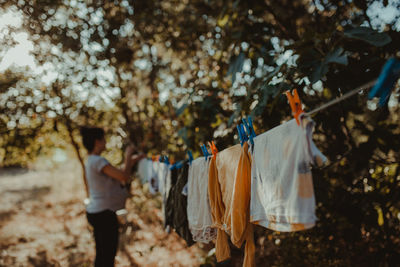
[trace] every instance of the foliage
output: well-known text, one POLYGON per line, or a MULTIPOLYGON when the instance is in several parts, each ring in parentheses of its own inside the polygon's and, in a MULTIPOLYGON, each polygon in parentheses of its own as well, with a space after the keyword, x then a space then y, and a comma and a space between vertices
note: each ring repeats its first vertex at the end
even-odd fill
MULTIPOLYGON (((194 150, 199 156, 199 145, 214 138, 220 151, 238 141, 235 131, 236 124, 244 115, 252 114, 258 134, 290 118, 290 109, 282 93, 287 89, 298 88, 305 109, 309 110, 376 77, 387 58, 396 55, 400 42, 400 36, 394 20, 385 24, 367 14, 376 5, 399 7, 395 2, 338 0, 326 1, 226 1, 204 0, 180 1, 147 1, 124 1, 6 1, 3 8, 17 7, 27 13, 24 23, 36 47, 35 54, 38 64, 50 64, 58 77, 45 87, 37 78, 28 85, 18 80, 8 79, 21 88, 41 89, 43 108, 37 117, 52 114, 49 120, 53 124, 71 125, 75 136, 78 125, 93 124, 108 128, 111 144, 121 149, 125 136, 149 153, 164 153, 182 160, 186 149, 194 150)), ((367 102, 364 95, 360 95, 316 114, 313 119, 317 122, 315 134, 316 143, 330 160, 327 166, 314 172, 319 224, 311 231, 290 234, 272 233, 262 229, 257 230, 258 242, 257 259, 259 263, 268 262, 272 265, 342 265, 389 265, 399 260, 400 250, 399 162, 400 138, 398 94, 398 85, 391 99, 391 105, 378 110, 374 101, 367 102)), ((4 128, 14 112, 12 107, 5 106, 1 123, 4 128)), ((16 128, 10 128, 1 140, 8 140, 17 133, 21 123, 15 118, 16 128)), ((1 97, 6 99, 15 86, 1 86, 1 97)), ((26 147, 25 141, 14 146, 26 147)), ((19 111, 29 109, 18 105, 19 111)), ((12 145, 12 141, 6 141, 7 147, 12 145)), ((23 100, 9 98, 19 103, 23 100)), ((29 143, 35 143, 31 136, 29 143)))

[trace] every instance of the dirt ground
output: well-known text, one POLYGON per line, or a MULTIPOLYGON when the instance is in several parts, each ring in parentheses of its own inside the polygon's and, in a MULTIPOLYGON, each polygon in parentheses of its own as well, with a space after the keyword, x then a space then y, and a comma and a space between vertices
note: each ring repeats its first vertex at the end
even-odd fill
MULTIPOLYGON (((0 266, 92 266, 94 258, 94 242, 85 215, 85 208, 83 202, 85 195, 82 182, 80 166, 73 160, 55 167, 32 170, 15 169, 11 170, 0 170, 0 266)), ((116 259, 116 266, 198 266, 202 264, 208 250, 197 245, 188 248, 183 240, 175 233, 166 233, 162 226, 162 216, 160 208, 160 200, 147 193, 146 187, 134 182, 131 190, 133 195, 127 202, 127 216, 120 238, 119 250, 116 259)))

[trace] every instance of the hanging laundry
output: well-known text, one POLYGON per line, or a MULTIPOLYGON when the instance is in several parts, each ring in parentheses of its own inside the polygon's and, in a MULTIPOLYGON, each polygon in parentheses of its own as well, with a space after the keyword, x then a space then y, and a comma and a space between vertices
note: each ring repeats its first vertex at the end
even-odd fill
POLYGON ((158 162, 157 175, 158 183, 159 187, 159 191, 163 197, 163 199, 168 197, 170 187, 171 187, 170 175, 169 165, 163 162, 158 162))
MULTIPOLYGON (((232 212, 234 208, 232 204, 243 199, 239 199, 235 200, 234 197, 243 197, 246 193, 246 192, 239 193, 242 188, 236 188, 235 180, 239 163, 242 155, 242 148, 240 144, 238 144, 222 151, 212 158, 209 169, 209 190, 210 204, 213 222, 213 227, 218 228, 216 244, 216 256, 218 262, 228 259, 230 256, 230 250, 228 242, 228 235, 231 235, 231 239, 235 244, 240 244, 242 240, 246 240, 245 253, 245 259, 242 266, 254 266, 254 259, 255 249, 251 227, 244 226, 246 234, 241 236, 240 241, 235 238, 232 240, 232 231, 237 231, 234 229, 238 229, 241 227, 232 226, 232 216, 236 216, 238 214, 232 212), (236 191, 236 196, 234 194, 236 191)), ((235 237, 240 236, 240 234, 234 234, 235 237)), ((237 221, 235 217, 234 222, 237 221)))
POLYGON ((149 185, 149 189, 150 193, 154 195, 155 194, 159 192, 159 180, 158 176, 159 174, 159 170, 160 162, 156 161, 152 161, 150 165, 149 163, 149 171, 150 175, 148 176, 149 180, 148 181, 149 185))
POLYGON ((138 163, 137 171, 137 175, 142 185, 149 181, 149 177, 151 176, 152 172, 152 160, 146 158, 142 158, 138 163))
POLYGON ((173 222, 174 208, 175 210, 174 204, 175 206, 174 197, 174 192, 175 188, 174 187, 176 186, 180 169, 176 168, 173 168, 171 171, 171 188, 169 194, 169 196, 166 203, 165 210, 165 225, 168 226, 172 226, 173 228, 173 222))
POLYGON ((160 195, 168 194, 170 186, 170 174, 169 165, 163 162, 155 161, 151 161, 150 159, 150 163, 148 167, 148 173, 150 173, 148 182, 149 182, 149 187, 150 193, 155 194, 160 192, 162 194, 160 195))
POLYGON ((194 242, 191 233, 189 229, 187 217, 187 197, 181 193, 183 188, 188 181, 188 171, 189 167, 186 160, 182 168, 176 169, 171 170, 171 183, 172 185, 166 202, 165 209, 165 224, 170 226, 175 230, 177 234, 185 240, 188 246, 194 245, 194 242))
POLYGON ((164 226, 166 226, 165 207, 167 200, 171 187, 171 171, 169 168, 169 164, 167 164, 163 162, 158 162, 156 161, 152 164, 154 164, 155 168, 154 168, 157 174, 156 176, 158 187, 158 192, 161 194, 162 198, 162 213, 164 216, 164 226))
POLYGON ((236 173, 232 202, 231 229, 231 240, 234 245, 239 248, 241 247, 244 241, 246 241, 246 251, 243 266, 254 266, 254 256, 255 252, 254 235, 254 231, 253 224, 250 223, 250 207, 251 185, 251 157, 249 153, 249 146, 247 142, 245 142, 242 148, 236 173))
POLYGON ((208 174, 210 160, 206 160, 205 157, 201 157, 193 160, 189 168, 187 191, 188 196, 187 213, 189 228, 193 236, 193 240, 197 242, 208 243, 216 238, 217 234, 217 229, 211 227, 212 223, 212 220, 210 208, 208 190, 208 174))
POLYGON ((295 119, 274 128, 254 138, 254 146, 252 154, 251 185, 250 218, 251 222, 273 230, 287 232, 309 229, 315 225, 316 218, 315 213, 315 199, 310 164, 322 165, 326 161, 326 157, 319 151, 312 140, 312 134, 314 127, 314 122, 306 116, 300 116, 300 125, 297 124, 295 119))

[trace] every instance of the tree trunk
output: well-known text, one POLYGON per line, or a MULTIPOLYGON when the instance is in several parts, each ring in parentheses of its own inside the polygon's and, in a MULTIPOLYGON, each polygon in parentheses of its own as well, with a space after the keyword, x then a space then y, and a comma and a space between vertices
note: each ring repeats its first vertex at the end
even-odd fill
POLYGON ((82 172, 83 174, 82 176, 85 187, 85 189, 87 197, 89 197, 89 191, 87 182, 86 178, 85 167, 83 159, 80 152, 78 143, 75 140, 73 136, 73 129, 71 125, 71 123, 68 118, 65 117, 65 122, 72 145, 75 151, 82 168, 82 172))

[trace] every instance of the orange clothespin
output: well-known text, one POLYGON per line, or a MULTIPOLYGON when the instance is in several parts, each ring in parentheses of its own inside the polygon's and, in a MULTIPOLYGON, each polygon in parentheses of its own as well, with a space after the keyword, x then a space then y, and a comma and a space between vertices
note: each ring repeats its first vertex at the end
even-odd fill
POLYGON ((209 146, 213 155, 213 158, 216 159, 216 156, 218 152, 218 150, 215 145, 214 141, 210 142, 212 143, 208 142, 208 144, 209 146))
POLYGON ((299 117, 301 113, 305 113, 304 112, 302 108, 302 104, 298 95, 297 90, 298 89, 293 89, 293 96, 292 94, 289 90, 285 92, 286 95, 288 99, 292 112, 293 115, 296 120, 297 124, 300 125, 299 117))

